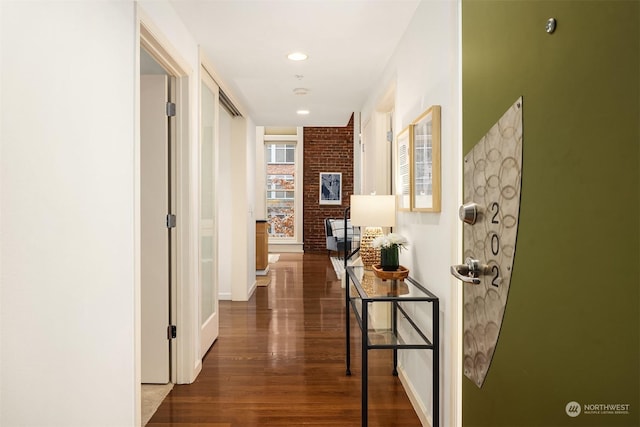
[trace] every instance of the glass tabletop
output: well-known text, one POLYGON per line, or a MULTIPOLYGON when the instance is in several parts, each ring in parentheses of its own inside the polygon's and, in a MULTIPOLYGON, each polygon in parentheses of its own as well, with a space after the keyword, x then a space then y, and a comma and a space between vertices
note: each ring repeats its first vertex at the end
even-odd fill
POLYGON ((374 271, 365 269, 361 266, 351 266, 346 269, 353 287, 350 290, 350 296, 356 298, 378 300, 432 300, 438 298, 422 286, 409 277, 404 280, 383 280, 376 276, 374 271))

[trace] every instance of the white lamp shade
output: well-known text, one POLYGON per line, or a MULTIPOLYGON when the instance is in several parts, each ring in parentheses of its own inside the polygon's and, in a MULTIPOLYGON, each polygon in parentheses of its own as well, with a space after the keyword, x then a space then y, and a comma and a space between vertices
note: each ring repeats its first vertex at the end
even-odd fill
POLYGON ((352 225, 357 226, 395 227, 396 203, 396 196, 392 195, 351 195, 350 202, 350 216, 352 225))

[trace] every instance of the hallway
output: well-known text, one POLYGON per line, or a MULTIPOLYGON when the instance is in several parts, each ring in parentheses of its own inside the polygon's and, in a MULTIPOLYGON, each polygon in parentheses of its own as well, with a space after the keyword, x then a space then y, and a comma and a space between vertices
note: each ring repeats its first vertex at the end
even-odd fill
MULTIPOLYGON (((236 427, 265 426, 360 426, 360 373, 359 339, 353 341, 352 377, 345 376, 344 353, 344 292, 326 254, 283 254, 277 263, 271 265, 271 284, 258 288, 249 302, 220 301, 220 336, 203 361, 203 370, 192 385, 176 385, 147 425, 151 427, 169 426, 236 427)), ((369 352, 369 426, 421 426, 420 422, 397 377, 391 376, 392 360, 390 350, 369 352)))

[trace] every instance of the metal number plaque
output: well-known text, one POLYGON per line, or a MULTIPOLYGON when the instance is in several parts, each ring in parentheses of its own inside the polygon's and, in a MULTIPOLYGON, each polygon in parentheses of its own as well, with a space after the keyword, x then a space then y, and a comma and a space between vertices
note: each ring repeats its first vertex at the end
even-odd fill
POLYGON ((520 97, 464 158, 464 192, 465 204, 461 209, 460 215, 464 222, 464 258, 468 260, 463 272, 474 277, 474 281, 464 280, 464 332, 463 344, 464 352, 463 367, 465 375, 480 388, 486 377, 497 343, 505 311, 514 261, 520 205, 522 156, 522 111, 523 101, 520 97), (469 206, 473 207, 473 214, 469 212, 469 206))

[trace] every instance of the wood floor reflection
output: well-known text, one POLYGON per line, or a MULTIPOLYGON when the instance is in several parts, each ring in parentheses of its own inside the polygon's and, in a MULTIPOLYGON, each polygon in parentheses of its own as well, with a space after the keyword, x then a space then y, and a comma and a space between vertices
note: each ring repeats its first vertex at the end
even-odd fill
MULTIPOLYGON (((147 425, 151 427, 168 426, 233 427, 267 426, 360 426, 360 370, 359 339, 356 328, 352 334, 352 377, 345 376, 344 347, 344 292, 326 254, 282 254, 278 262, 271 265, 271 284, 259 288, 249 302, 220 301, 220 336, 204 359, 202 372, 192 385, 176 385, 147 425)), ((391 351, 380 350, 369 353, 369 426, 417 426, 421 425, 397 377, 391 375, 391 351)))

